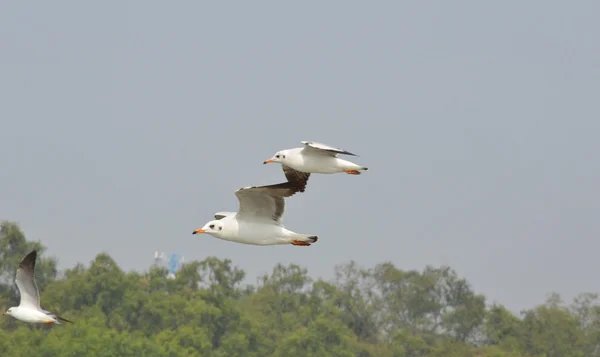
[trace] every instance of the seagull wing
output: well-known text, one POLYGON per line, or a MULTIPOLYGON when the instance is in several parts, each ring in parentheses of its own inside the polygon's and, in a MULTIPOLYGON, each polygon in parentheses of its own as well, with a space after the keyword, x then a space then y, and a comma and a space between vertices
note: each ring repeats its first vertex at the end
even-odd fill
POLYGON ((307 151, 307 152, 324 154, 332 156, 337 156, 337 154, 342 154, 354 156, 359 156, 357 155, 345 150, 329 146, 321 143, 315 142, 305 141, 301 141, 301 143, 306 146, 302 149, 307 151))
POLYGON ((256 186, 241 188, 235 192, 240 206, 235 218, 243 221, 256 222, 280 225, 282 221, 282 216, 285 210, 285 198, 293 195, 299 192, 303 192, 306 185, 306 180, 290 181, 283 183, 264 186, 256 186))
POLYGON ((16 284, 20 293, 20 302, 19 306, 22 307, 36 309, 41 311, 39 293, 35 278, 35 267, 37 255, 37 252, 34 250, 27 255, 20 263, 16 275, 16 284))
POLYGON ((215 219, 220 220, 228 216, 232 216, 235 215, 235 212, 222 211, 214 213, 215 219))
POLYGON ((281 165, 288 182, 293 182, 297 183, 298 187, 298 192, 304 192, 309 178, 311 173, 307 173, 295 170, 288 166, 282 164, 281 165))

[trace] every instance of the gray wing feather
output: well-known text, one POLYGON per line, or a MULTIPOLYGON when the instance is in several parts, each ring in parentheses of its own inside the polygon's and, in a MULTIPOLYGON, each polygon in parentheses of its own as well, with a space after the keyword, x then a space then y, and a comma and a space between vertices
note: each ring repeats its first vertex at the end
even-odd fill
POLYGON ((35 267, 37 255, 37 252, 34 250, 27 255, 20 263, 16 275, 16 284, 20 293, 20 306, 24 307, 35 308, 41 311, 39 293, 36 281, 35 280, 35 267))
POLYGON ((291 168, 291 167, 281 164, 282 168, 288 182, 293 182, 297 183, 298 187, 298 192, 304 192, 309 178, 310 177, 310 173, 301 172, 291 168))
POLYGON ((321 143, 308 141, 301 141, 301 143, 306 146, 305 147, 304 149, 313 150, 319 151, 323 153, 328 153, 333 156, 337 156, 337 154, 342 154, 354 156, 359 156, 346 150, 329 146, 321 143))
POLYGON ((235 215, 235 212, 222 211, 214 214, 215 218, 215 219, 220 220, 228 216, 232 216, 235 215))
POLYGON ((239 201, 240 207, 237 213, 236 217, 241 220, 260 221, 281 224, 281 218, 285 210, 285 198, 292 196, 298 192, 303 192, 306 186, 307 176, 305 180, 298 180, 282 183, 264 186, 255 186, 238 189, 235 193, 239 201))

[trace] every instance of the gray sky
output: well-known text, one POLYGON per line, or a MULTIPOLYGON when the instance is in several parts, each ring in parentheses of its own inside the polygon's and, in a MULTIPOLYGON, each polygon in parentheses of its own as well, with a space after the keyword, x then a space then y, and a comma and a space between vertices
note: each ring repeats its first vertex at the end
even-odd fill
POLYGON ((2 168, 0 175, 0 218, 18 221, 30 239, 41 240, 64 268, 93 259, 101 250, 110 253, 124 269, 146 269, 156 249, 184 254, 187 259, 228 258, 248 272, 251 282, 279 262, 306 265, 313 277, 332 278, 334 265, 354 260, 367 267, 388 260, 403 269, 422 269, 427 265, 449 264, 470 281, 476 290, 516 311, 543 302, 548 292, 558 291, 568 300, 581 291, 598 291, 600 213, 600 139, 600 22, 600 3, 593 1, 540 1, 487 2, 471 1, 387 2, 332 1, 307 3, 255 2, 222 3, 137 1, 4 3, 0 16, 0 104, 2 168), (309 248, 288 246, 262 247, 242 245, 190 234, 220 210, 237 210, 234 191, 240 187, 281 182, 285 179, 279 165, 261 165, 277 150, 299 146, 301 139, 318 141, 357 153, 356 162, 371 168, 362 175, 313 175, 306 192, 289 200, 284 222, 289 230, 319 235, 320 241, 309 248))

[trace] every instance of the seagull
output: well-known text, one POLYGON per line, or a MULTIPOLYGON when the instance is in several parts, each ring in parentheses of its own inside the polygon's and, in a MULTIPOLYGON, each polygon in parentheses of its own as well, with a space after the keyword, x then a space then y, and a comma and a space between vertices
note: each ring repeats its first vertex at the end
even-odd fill
POLYGON ((37 255, 36 250, 32 250, 20 263, 16 275, 16 284, 20 294, 20 302, 19 306, 10 308, 2 315, 10 315, 19 320, 29 323, 60 324, 59 320, 72 323, 73 322, 58 316, 48 311, 41 309, 39 293, 35 279, 35 266, 37 255))
POLYGON ((283 169, 288 181, 283 183, 264 186, 253 186, 241 188, 234 192, 239 201, 239 212, 215 212, 215 219, 208 222, 202 228, 195 230, 193 234, 207 233, 216 238, 238 243, 263 246, 270 245, 291 244, 297 246, 309 246, 317 241, 318 237, 314 235, 296 233, 285 228, 282 223, 282 219, 285 209, 285 198, 304 191, 310 174, 302 173, 284 165, 283 169))
POLYGON ((273 157, 263 162, 264 164, 277 162, 286 165, 295 170, 306 173, 311 173, 332 174, 342 172, 353 175, 359 175, 361 170, 368 170, 368 168, 356 164, 349 161, 338 158, 338 154, 357 156, 357 155, 342 149, 336 148, 317 142, 301 141, 304 147, 278 151, 273 157))

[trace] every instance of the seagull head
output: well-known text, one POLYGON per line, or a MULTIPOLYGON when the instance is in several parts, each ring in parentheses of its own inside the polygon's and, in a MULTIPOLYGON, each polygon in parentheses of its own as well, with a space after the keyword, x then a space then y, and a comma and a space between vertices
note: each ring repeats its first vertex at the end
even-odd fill
POLYGON ((196 234, 207 233, 214 236, 220 236, 223 231, 224 225, 222 221, 218 220, 212 220, 204 225, 202 228, 196 230, 191 234, 196 234))
POLYGON ((273 155, 273 157, 264 161, 263 164, 272 163, 279 162, 277 163, 282 163, 285 161, 287 154, 287 150, 282 150, 284 151, 279 151, 273 155))
POLYGON ((11 315, 13 311, 13 308, 12 307, 10 308, 5 312, 4 311, 3 315, 11 315))

